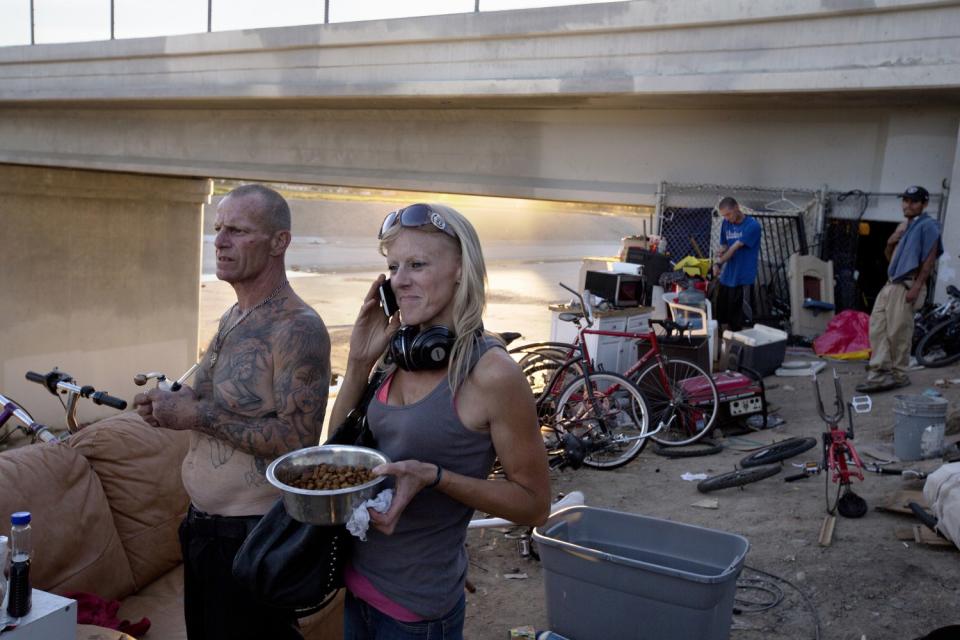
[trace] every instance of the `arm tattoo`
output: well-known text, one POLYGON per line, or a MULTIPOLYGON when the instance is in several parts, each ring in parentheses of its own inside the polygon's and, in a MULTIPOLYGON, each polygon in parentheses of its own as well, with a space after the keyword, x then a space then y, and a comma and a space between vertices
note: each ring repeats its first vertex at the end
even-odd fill
POLYGON ((215 371, 215 394, 199 402, 197 429, 255 457, 257 470, 263 473, 270 461, 280 455, 299 448, 318 444, 328 397, 330 378, 330 343, 328 334, 321 320, 314 312, 305 310, 282 311, 278 307, 271 318, 267 313, 258 321, 245 323, 243 334, 223 347, 230 352, 224 367, 215 371))

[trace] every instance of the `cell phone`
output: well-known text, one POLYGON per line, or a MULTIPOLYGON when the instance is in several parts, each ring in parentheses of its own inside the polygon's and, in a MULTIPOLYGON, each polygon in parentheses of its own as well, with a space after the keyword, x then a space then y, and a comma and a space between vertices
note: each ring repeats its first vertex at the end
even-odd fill
POLYGON ((379 286, 379 292, 381 307, 388 318, 392 317, 399 309, 389 278, 379 286))

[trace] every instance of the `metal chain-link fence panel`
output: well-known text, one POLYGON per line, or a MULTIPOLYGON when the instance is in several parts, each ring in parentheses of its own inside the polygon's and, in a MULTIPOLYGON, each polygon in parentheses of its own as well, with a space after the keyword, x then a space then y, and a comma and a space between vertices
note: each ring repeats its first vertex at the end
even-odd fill
POLYGON ((657 199, 657 233, 667 242, 667 249, 675 261, 689 255, 714 258, 719 244, 721 218, 716 207, 724 197, 735 197, 744 212, 755 217, 761 223, 762 235, 754 304, 756 322, 789 330, 790 297, 786 270, 789 256, 794 253, 807 254, 819 230, 818 225, 822 211, 820 191, 792 187, 786 189, 727 185, 663 183, 657 199))
MULTIPOLYGON (((835 281, 835 303, 837 310, 856 309, 870 312, 875 296, 886 280, 887 260, 882 249, 897 223, 902 221, 901 196, 897 193, 873 193, 853 190, 845 192, 829 191, 824 196, 824 222, 819 246, 814 251, 821 259, 833 261, 835 281), (866 244, 866 250, 860 250, 866 244)), ((926 212, 943 224, 944 200, 942 193, 931 193, 926 212)), ((928 300, 932 300, 935 278, 935 273, 928 287, 928 300)))

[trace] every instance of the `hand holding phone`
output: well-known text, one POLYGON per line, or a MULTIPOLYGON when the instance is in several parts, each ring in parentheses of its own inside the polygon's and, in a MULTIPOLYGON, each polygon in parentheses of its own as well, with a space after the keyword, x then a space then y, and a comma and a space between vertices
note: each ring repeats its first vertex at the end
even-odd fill
POLYGON ((392 317, 399 309, 389 278, 379 286, 379 292, 381 307, 388 318, 392 317))

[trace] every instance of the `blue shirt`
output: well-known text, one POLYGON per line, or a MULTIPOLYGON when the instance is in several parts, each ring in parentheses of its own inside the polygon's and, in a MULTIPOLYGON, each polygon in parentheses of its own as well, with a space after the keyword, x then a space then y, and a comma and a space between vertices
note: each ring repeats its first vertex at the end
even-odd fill
POLYGON ((743 244, 724 265, 720 277, 720 284, 730 287, 754 284, 756 280, 761 237, 761 225, 756 219, 750 216, 745 216, 743 220, 738 224, 731 223, 726 220, 722 222, 720 233, 720 244, 729 248, 738 241, 743 244))
POLYGON ((888 276, 891 282, 897 282, 903 279, 920 266, 936 244, 938 248, 938 258, 943 252, 938 223, 925 213, 922 214, 909 221, 908 225, 895 250, 888 269, 888 276))

